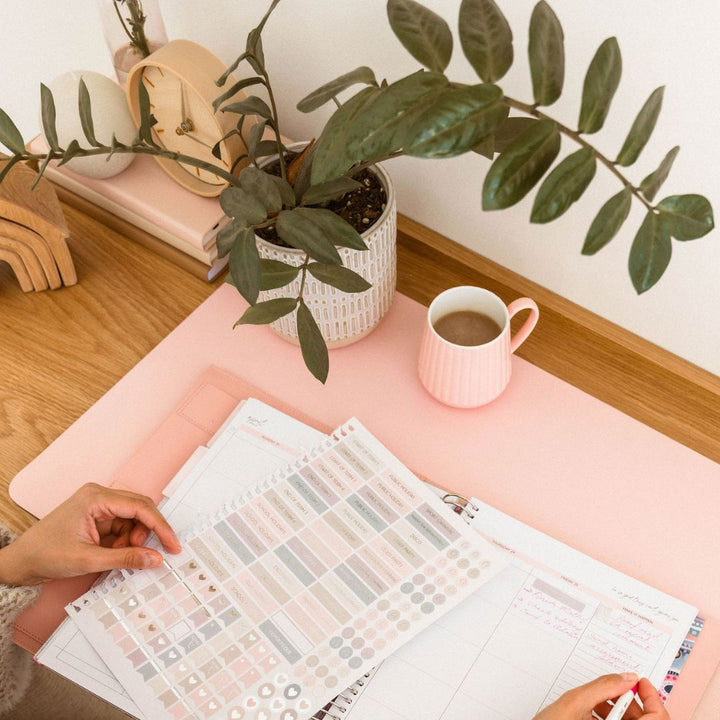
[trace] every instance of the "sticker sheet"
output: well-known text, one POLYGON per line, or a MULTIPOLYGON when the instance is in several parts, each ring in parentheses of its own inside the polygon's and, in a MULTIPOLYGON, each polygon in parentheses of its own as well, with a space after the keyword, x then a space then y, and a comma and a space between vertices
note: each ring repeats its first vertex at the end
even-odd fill
POLYGON ((123 574, 121 578, 93 590, 68 607, 70 615, 144 714, 154 718, 305 720, 347 686, 472 593, 505 565, 500 553, 464 523, 354 419, 323 446, 253 492, 229 504, 211 520, 184 536, 182 554, 165 556, 165 566, 155 570, 123 574))

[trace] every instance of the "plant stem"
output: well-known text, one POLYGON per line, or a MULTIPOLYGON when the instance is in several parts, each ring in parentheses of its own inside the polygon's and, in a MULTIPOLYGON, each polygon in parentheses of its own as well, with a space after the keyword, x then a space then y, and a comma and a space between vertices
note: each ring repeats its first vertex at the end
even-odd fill
POLYGON ((619 179, 623 186, 629 188, 634 196, 649 210, 653 209, 652 205, 646 200, 638 190, 618 169, 615 163, 602 153, 593 145, 584 139, 581 134, 575 131, 538 109, 536 105, 530 105, 507 96, 503 96, 505 104, 512 108, 516 109, 539 119, 545 119, 553 121, 561 132, 582 146, 590 148, 597 159, 603 164, 619 179))
MULTIPOLYGON (((205 170, 236 186, 240 185, 238 178, 222 168, 190 156, 166 150, 150 145, 120 145, 113 149, 109 146, 102 146, 90 149, 82 148, 72 157, 86 157, 100 155, 108 155, 112 153, 125 154, 141 154, 165 158, 205 170)), ((48 157, 53 160, 62 160, 64 156, 64 151, 58 150, 42 154, 34 153, 25 153, 13 156, 21 160, 36 160, 41 161, 48 157)))
POLYGON ((131 43, 134 43, 134 38, 130 31, 129 31, 120 11, 119 6, 120 0, 112 0, 113 6, 124 31, 128 37, 131 43))

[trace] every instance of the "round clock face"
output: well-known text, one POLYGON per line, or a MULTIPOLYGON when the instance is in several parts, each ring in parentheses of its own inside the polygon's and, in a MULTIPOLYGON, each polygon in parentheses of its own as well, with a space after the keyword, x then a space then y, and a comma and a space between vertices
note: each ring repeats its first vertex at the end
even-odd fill
MULTIPOLYGON (((183 80, 166 68, 151 65, 143 68, 141 80, 147 89, 151 106, 151 111, 158 123, 152 128, 156 141, 166 149, 193 157, 229 171, 230 167, 230 159, 223 143, 221 143, 221 160, 212 154, 212 149, 223 137, 211 107, 188 86, 183 80)), ((226 185, 226 181, 209 171, 179 162, 180 167, 194 178, 208 185, 220 187, 226 185)))

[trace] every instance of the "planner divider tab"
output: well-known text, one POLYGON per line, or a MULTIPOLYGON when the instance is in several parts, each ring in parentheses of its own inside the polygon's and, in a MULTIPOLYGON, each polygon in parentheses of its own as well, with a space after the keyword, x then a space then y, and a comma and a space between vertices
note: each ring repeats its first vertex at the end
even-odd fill
POLYGON ((458 518, 354 418, 314 450, 183 535, 180 555, 167 555, 162 569, 123 573, 122 580, 104 584, 68 607, 78 627, 102 654, 109 667, 142 711, 151 717, 306 720, 326 707, 326 716, 335 720, 362 685, 364 673, 469 595, 504 564, 500 553, 458 518))

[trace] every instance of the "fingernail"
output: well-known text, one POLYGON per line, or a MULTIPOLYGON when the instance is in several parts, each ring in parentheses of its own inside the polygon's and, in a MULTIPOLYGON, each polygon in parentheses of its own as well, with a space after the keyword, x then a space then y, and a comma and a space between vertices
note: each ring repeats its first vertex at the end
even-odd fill
POLYGON ((144 568, 149 568, 158 567, 162 563, 162 559, 160 555, 156 553, 143 553, 142 558, 142 563, 144 568))
POLYGON ((622 672, 621 676, 623 680, 628 682, 632 681, 635 682, 638 680, 638 676, 636 673, 630 672, 622 672))

